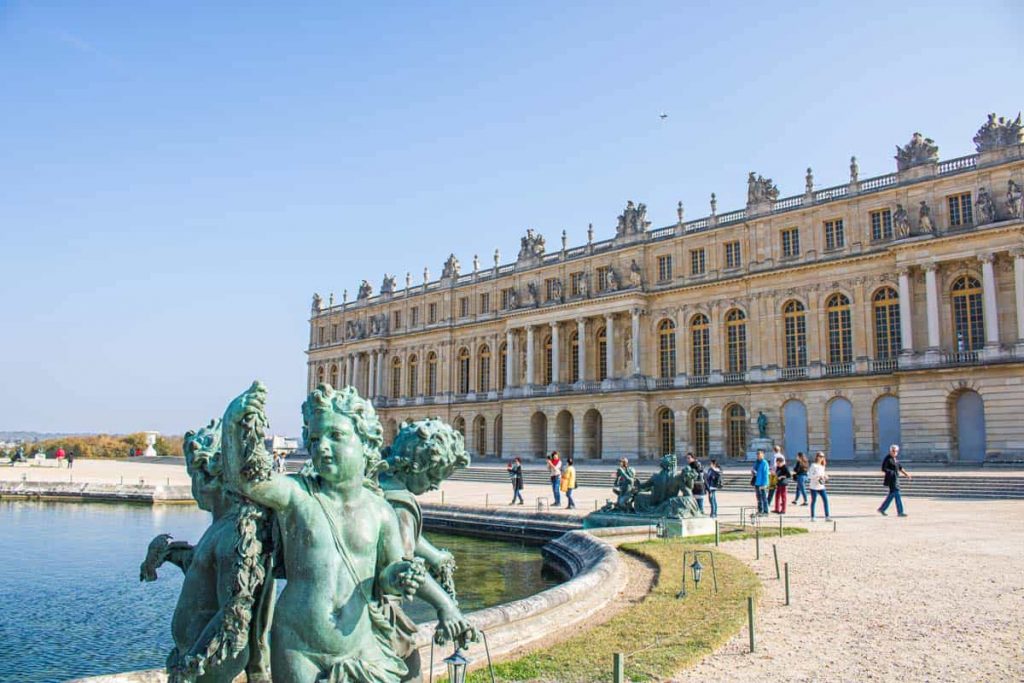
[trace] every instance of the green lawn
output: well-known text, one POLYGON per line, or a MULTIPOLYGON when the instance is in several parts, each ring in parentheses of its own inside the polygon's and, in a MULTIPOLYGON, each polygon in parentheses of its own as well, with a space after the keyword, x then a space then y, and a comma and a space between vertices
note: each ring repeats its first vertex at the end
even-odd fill
MULTIPOLYGON (((658 565, 657 585, 643 602, 618 614, 610 620, 551 647, 543 648, 517 659, 495 665, 496 679, 502 681, 610 681, 612 677, 612 654, 619 651, 626 655, 626 679, 634 681, 662 680, 687 667, 714 650, 746 625, 746 598, 759 596, 761 588, 758 578, 743 562, 706 544, 713 543, 713 536, 666 540, 656 540, 620 546, 622 550, 644 557, 658 565), (720 593, 713 594, 709 562, 703 557, 705 579, 696 593, 688 586, 689 596, 682 600, 675 598, 681 586, 682 552, 689 547, 714 550, 720 593)), ((485 667, 470 674, 469 681, 484 683, 490 680, 485 667)), ((751 537, 747 531, 722 534, 722 542, 751 537)), ((762 552, 770 553, 771 535, 762 533, 762 552)), ((804 529, 787 529, 786 534, 806 533, 804 529)))

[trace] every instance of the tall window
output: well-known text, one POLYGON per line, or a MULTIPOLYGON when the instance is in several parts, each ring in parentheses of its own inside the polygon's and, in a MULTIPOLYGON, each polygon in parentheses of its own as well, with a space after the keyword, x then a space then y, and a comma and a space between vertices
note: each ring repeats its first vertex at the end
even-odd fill
POLYGON ((482 393, 489 392, 491 384, 491 354, 488 346, 484 344, 479 352, 478 371, 478 391, 482 393))
POLYGON ((411 307, 410 318, 410 326, 414 327, 419 324, 419 307, 411 307))
POLYGON ((741 458, 745 456, 747 441, 747 424, 746 413, 743 407, 737 404, 733 404, 727 408, 726 413, 727 426, 726 455, 731 458, 741 458))
POLYGON ((582 286, 584 275, 582 271, 578 272, 574 272, 570 274, 570 296, 578 296, 582 294, 582 286))
POLYGON ((318 344, 325 344, 326 334, 326 330, 325 326, 318 326, 318 344))
POLYGON ((459 302, 459 313, 460 317, 467 317, 469 314, 469 297, 460 297, 459 302))
POLYGON ((661 408, 658 413, 658 426, 660 449, 660 455, 670 454, 675 452, 675 423, 673 411, 667 408, 661 408))
POLYGON ((875 353, 876 359, 891 359, 896 357, 899 353, 901 346, 900 316, 898 296, 896 290, 891 287, 885 287, 878 290, 873 296, 872 306, 874 315, 875 339, 875 353))
POLYGON ((952 299, 954 334, 957 351, 971 351, 979 349, 984 345, 984 325, 982 295, 982 290, 980 282, 972 276, 962 276, 953 283, 952 290, 952 299))
POLYGON ((850 304, 849 299, 841 293, 837 293, 830 296, 826 302, 826 307, 828 326, 829 348, 829 363, 849 363, 852 359, 852 338, 850 304))
POLYGON ((552 337, 549 335, 545 337, 543 345, 544 353, 544 366, 543 370, 544 374, 544 384, 551 384, 553 381, 553 352, 552 337))
POLYGON ((325 370, 323 366, 320 366, 317 371, 317 384, 319 385, 324 383, 325 375, 325 370))
POLYGON ((544 283, 545 285, 545 301, 552 301, 555 299, 556 285, 560 280, 557 278, 546 278, 544 283))
POLYGON ((402 314, 402 310, 394 310, 392 316, 392 324, 393 328, 398 329, 401 327, 402 314))
POLYGON ((726 242, 724 246, 725 252, 726 269, 740 268, 742 262, 741 255, 741 248, 739 240, 735 241, 726 242))
POLYGON ((731 309, 725 317, 727 356, 727 373, 741 373, 747 370, 747 350, 746 317, 744 312, 738 309, 731 309))
POLYGON ((784 305, 783 313, 786 361, 786 367, 803 367, 807 365, 807 356, 806 313, 804 305, 800 301, 792 300, 784 305))
MULTIPOLYGON (((331 342, 338 342, 338 324, 331 324, 331 342)), ((397 325, 394 326, 397 327, 397 325)))
POLYGON ((486 421, 482 416, 477 418, 476 422, 475 439, 475 450, 477 455, 483 455, 486 453, 487 433, 486 421))
POLYGON ((843 248, 845 244, 844 224, 842 219, 832 219, 824 222, 826 250, 834 250, 843 248))
POLYGON ((513 301, 515 289, 513 288, 505 288, 501 290, 501 306, 503 310, 507 310, 511 308, 511 305, 513 301))
POLYGON ((470 354, 467 348, 464 347, 458 351, 457 362, 457 373, 458 389, 457 393, 464 394, 469 393, 470 358, 470 354))
POLYGON ((572 383, 580 382, 579 365, 579 338, 578 331, 572 333, 570 337, 570 378, 572 383))
POLYGON ((690 326, 691 330, 692 360, 692 373, 696 376, 705 376, 709 374, 710 368, 709 320, 705 314, 697 314, 692 318, 690 326))
POLYGON ((707 409, 699 405, 691 411, 691 422, 692 446, 694 453, 697 458, 707 458, 709 455, 709 422, 707 409))
POLYGON ((782 250, 783 258, 791 258, 800 255, 799 229, 795 227, 781 230, 782 250))
POLYGON ((596 268, 597 282, 598 286, 597 288, 600 293, 609 289, 609 285, 611 269, 609 266, 604 266, 596 268))
POLYGON ((507 343, 503 343, 499 348, 499 366, 498 389, 503 391, 506 387, 506 383, 508 364, 508 348, 507 343))
POLYGON ((418 395, 418 359, 416 355, 413 355, 409 358, 407 371, 408 375, 407 388, 408 386, 408 396, 412 397, 418 395))
POLYGON ((437 320, 437 303, 429 303, 428 306, 428 324, 434 324, 437 320))
POLYGON ((672 261, 672 255, 663 255, 658 257, 657 261, 658 265, 658 282, 666 282, 671 280, 673 276, 672 261))
POLYGON ((665 378, 674 377, 677 371, 676 364, 676 336, 675 325, 673 321, 669 319, 665 319, 658 325, 659 351, 659 363, 660 377, 665 378))
POLYGON ((485 314, 490 312, 490 294, 486 292, 480 294, 480 313, 485 314))
POLYGON ((433 396, 437 394, 437 356, 435 352, 430 352, 427 359, 427 396, 433 396))
POLYGON ((330 383, 332 387, 338 387, 338 375, 339 373, 337 365, 331 365, 330 370, 330 383))
POLYGON ((703 248, 690 250, 691 270, 690 268, 691 275, 700 275, 705 273, 706 269, 706 264, 705 249, 703 248))
POLYGON ((949 219, 951 227, 965 226, 973 224, 972 197, 970 192, 947 196, 949 212, 949 219))
POLYGON ((396 398, 401 396, 401 381, 402 369, 401 360, 398 358, 394 358, 392 362, 391 375, 391 397, 396 398))
POLYGON ((893 233, 892 215, 890 209, 883 209, 870 212, 870 219, 872 240, 876 241, 892 239, 893 233))
POLYGON ((608 377, 607 354, 607 337, 606 328, 602 327, 598 332, 596 337, 597 341, 597 354, 598 380, 603 380, 608 377))

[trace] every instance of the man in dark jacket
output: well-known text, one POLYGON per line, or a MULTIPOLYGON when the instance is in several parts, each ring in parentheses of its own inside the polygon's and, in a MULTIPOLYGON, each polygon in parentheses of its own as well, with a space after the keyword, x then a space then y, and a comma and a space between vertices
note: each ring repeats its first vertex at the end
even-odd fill
POLYGON ((884 474, 884 485, 889 488, 889 493, 878 511, 884 517, 890 504, 895 501, 899 517, 906 517, 899 489, 899 478, 901 474, 911 480, 911 476, 898 461, 899 447, 894 444, 890 446, 889 452, 883 461, 881 468, 884 474))
POLYGON ((704 513, 704 502, 705 488, 704 483, 703 468, 700 462, 696 458, 692 452, 688 452, 687 455, 688 466, 694 470, 698 475, 694 483, 692 491, 694 497, 701 512, 704 513))

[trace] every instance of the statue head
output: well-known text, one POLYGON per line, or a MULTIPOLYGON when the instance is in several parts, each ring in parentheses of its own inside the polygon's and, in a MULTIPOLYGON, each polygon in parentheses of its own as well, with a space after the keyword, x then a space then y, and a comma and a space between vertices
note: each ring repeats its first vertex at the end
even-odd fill
POLYGON ((375 487, 376 476, 384 467, 380 453, 383 442, 383 430, 372 404, 359 396, 356 390, 351 386, 336 390, 327 384, 320 384, 308 397, 302 406, 303 422, 302 437, 311 456, 314 468, 321 479, 331 484, 360 481, 375 487))
POLYGON ((189 430, 184 436, 183 451, 187 471, 192 481, 191 489, 192 495, 201 509, 211 512, 226 490, 223 485, 222 472, 222 464, 220 452, 221 444, 221 420, 215 418, 206 426, 196 431, 189 430))
POLYGON ((670 453, 663 456, 660 461, 660 466, 662 470, 669 471, 674 471, 676 467, 677 463, 677 459, 675 453, 670 453))
POLYGON ((471 459, 466 451, 463 434, 435 417, 414 422, 407 422, 402 424, 387 456, 388 473, 403 483, 408 490, 416 495, 435 489, 457 469, 468 466, 471 459))

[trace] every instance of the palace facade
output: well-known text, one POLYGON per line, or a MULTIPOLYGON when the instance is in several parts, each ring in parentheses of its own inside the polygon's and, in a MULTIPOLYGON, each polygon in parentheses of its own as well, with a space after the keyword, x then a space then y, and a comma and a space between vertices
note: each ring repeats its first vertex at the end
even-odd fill
POLYGON ((407 274, 404 289, 387 275, 378 295, 365 280, 356 300, 335 304, 314 296, 308 353, 308 384, 353 385, 374 400, 389 439, 403 420, 439 415, 461 429, 474 456, 539 457, 553 448, 581 459, 654 458, 670 451, 730 459, 745 457, 763 411, 770 436, 790 454, 824 449, 832 459, 875 460, 894 442, 914 460, 999 462, 1024 459, 1024 250, 1021 190, 1024 185, 1024 148, 1021 121, 990 117, 974 137, 978 153, 940 162, 936 143, 917 134, 897 152, 897 172, 863 180, 852 158, 849 183, 817 190, 808 168, 805 193, 781 199, 772 180, 750 173, 746 208, 719 214, 712 194, 710 216, 686 221, 680 203, 677 223, 651 230, 643 204, 627 203, 613 238, 595 242, 592 227, 583 246, 549 249, 542 235, 528 230, 515 262, 482 267, 475 256, 471 272, 463 273, 454 255, 444 266, 441 279, 414 284, 407 274))

